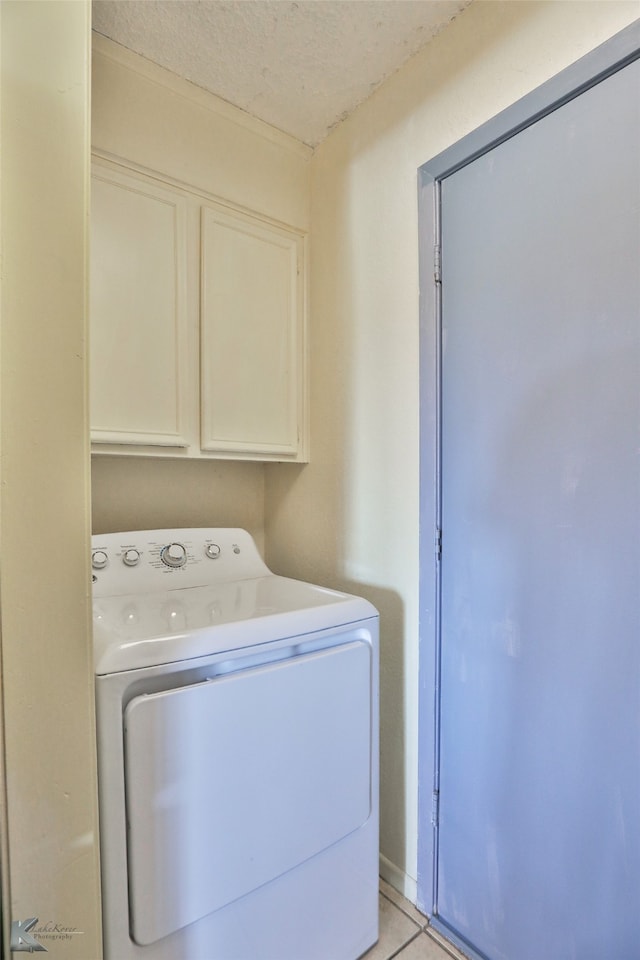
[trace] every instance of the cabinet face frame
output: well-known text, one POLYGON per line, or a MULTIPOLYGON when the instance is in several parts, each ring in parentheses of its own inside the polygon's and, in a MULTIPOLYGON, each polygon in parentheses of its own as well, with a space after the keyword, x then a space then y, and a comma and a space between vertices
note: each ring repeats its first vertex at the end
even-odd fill
MULTIPOLYGON (((155 204, 157 219, 170 215, 169 234, 157 233, 157 256, 161 255, 164 242, 165 275, 161 280, 172 288, 173 305, 167 305, 164 329, 165 357, 158 353, 158 364, 155 370, 149 361, 161 338, 145 345, 138 341, 135 345, 138 355, 144 349, 143 362, 134 371, 127 357, 127 330, 121 322, 133 319, 126 314, 130 305, 118 300, 119 290, 115 290, 110 308, 116 316, 101 319, 100 327, 94 320, 91 326, 92 338, 91 391, 92 421, 91 438, 93 443, 101 443, 186 448, 189 443, 187 435, 188 415, 189 308, 187 275, 188 263, 188 207, 186 198, 149 177, 144 177, 94 157, 92 165, 93 205, 95 209, 96 183, 104 184, 120 193, 121 203, 131 199, 133 204, 145 201, 150 212, 155 204), (108 414, 99 426, 94 424, 95 406, 109 407, 109 394, 121 393, 120 404, 135 408, 136 396, 146 392, 151 396, 156 392, 173 422, 173 428, 165 429, 148 415, 145 427, 129 425, 117 416, 110 424, 108 414), (98 396, 94 377, 97 366, 95 352, 102 345, 112 361, 100 378, 98 396)), ((101 268, 93 259, 101 254, 92 235, 92 284, 91 311, 97 309, 93 294, 101 268)), ((151 309, 156 291, 147 287, 146 291, 151 309)), ((145 298, 145 279, 141 277, 140 298, 145 298)), ((133 270, 136 251, 129 250, 133 270)), ((113 193, 114 202, 118 202, 118 193, 113 193)), ((116 237, 125 244, 128 238, 116 237)), ((107 260, 112 250, 106 250, 107 260)), ((144 314, 144 306, 138 305, 144 314)))
POLYGON ((173 434, 91 428, 92 452, 98 454, 188 458, 308 462, 307 307, 308 248, 305 232, 229 202, 191 186, 109 154, 94 151, 92 174, 110 182, 117 178, 126 181, 130 179, 150 190, 172 197, 181 211, 180 228, 182 237, 180 271, 181 309, 177 330, 176 360, 179 365, 181 389, 179 420, 182 432, 173 434), (226 228, 238 230, 287 251, 290 273, 287 281, 289 301, 285 325, 288 357, 287 424, 279 437, 216 436, 216 415, 207 408, 207 402, 216 391, 207 389, 211 375, 203 353, 212 343, 210 326, 205 323, 203 310, 205 279, 203 242, 205 212, 226 228))

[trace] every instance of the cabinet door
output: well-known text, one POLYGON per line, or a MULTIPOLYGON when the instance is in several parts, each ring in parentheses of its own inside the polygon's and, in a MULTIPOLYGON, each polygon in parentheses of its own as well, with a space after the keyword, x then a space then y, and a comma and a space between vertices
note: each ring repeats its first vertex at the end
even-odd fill
POLYGON ((222 207, 208 206, 202 208, 201 325, 201 442, 202 450, 259 456, 302 459, 301 442, 303 433, 304 309, 304 240, 298 233, 222 207))
POLYGON ((186 286, 186 199, 180 194, 158 185, 153 179, 122 172, 111 167, 94 164, 92 180, 91 255, 91 411, 92 441, 104 443, 187 446, 184 434, 187 349, 186 286))

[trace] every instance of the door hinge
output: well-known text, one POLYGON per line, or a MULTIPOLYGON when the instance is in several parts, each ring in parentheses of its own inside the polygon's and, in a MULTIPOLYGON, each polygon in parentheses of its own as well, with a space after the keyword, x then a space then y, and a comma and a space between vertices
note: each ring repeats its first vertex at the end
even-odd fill
POLYGON ((439 791, 434 790, 432 796, 432 812, 431 821, 433 826, 437 827, 439 823, 439 791))
POLYGON ((436 531, 435 544, 436 561, 439 562, 442 558, 442 531, 439 527, 436 531))
POLYGON ((439 243, 434 246, 434 281, 438 284, 442 282, 442 274, 441 267, 442 269, 441 254, 441 247, 439 243))

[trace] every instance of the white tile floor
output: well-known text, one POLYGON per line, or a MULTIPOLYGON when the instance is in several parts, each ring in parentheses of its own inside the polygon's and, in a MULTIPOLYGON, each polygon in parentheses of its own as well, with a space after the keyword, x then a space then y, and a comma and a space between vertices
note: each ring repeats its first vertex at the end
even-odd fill
POLYGON ((466 960, 458 951, 435 931, 429 928, 428 919, 417 911, 415 907, 386 882, 381 880, 379 900, 380 906, 380 930, 378 943, 363 956, 362 960, 422 960, 466 960))

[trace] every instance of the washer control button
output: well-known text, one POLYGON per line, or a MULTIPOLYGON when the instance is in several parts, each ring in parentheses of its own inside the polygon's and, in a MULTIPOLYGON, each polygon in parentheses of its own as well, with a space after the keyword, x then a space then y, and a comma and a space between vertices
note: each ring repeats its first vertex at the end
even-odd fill
POLYGON ((108 556, 106 552, 101 550, 95 550, 92 555, 92 568, 99 570, 103 569, 107 566, 108 562, 108 556))
POLYGON ((208 558, 213 559, 217 559, 221 553, 221 549, 219 545, 214 543, 208 543, 205 548, 205 553, 208 558))
POLYGON ((174 568, 182 567, 186 564, 187 558, 186 548, 181 543, 171 543, 162 548, 160 555, 161 561, 168 566, 174 568))
POLYGON ((128 549, 122 554, 122 559, 124 564, 130 567, 136 566, 139 562, 141 557, 140 552, 136 549, 128 549))

